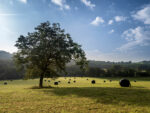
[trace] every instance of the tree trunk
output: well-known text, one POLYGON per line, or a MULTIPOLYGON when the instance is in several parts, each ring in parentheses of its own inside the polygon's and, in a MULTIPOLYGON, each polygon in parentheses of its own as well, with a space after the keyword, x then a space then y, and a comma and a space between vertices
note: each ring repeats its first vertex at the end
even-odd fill
POLYGON ((39 86, 41 89, 43 86, 43 73, 40 77, 39 86))

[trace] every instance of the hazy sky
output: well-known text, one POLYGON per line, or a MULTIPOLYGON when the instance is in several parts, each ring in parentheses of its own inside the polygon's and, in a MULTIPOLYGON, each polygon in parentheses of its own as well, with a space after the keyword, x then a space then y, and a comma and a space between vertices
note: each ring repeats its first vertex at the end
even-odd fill
POLYGON ((146 60, 150 60, 150 0, 0 0, 0 50, 4 50, 12 53, 17 50, 14 46, 15 42, 20 35, 25 35, 29 32, 32 32, 37 25, 48 20, 52 23, 54 22, 58 22, 61 24, 61 28, 65 29, 66 33, 70 33, 74 41, 75 41, 82 45, 82 47, 85 51, 88 59, 102 60, 111 61, 128 61, 130 60, 135 61, 146 60))

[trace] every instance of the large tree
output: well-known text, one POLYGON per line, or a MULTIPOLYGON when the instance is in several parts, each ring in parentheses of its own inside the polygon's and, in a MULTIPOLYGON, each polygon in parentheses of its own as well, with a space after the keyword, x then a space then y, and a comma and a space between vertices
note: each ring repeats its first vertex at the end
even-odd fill
POLYGON ((87 63, 85 55, 85 52, 81 49, 81 45, 79 45, 72 40, 70 35, 66 33, 65 33, 64 29, 61 29, 59 23, 55 23, 51 24, 49 22, 45 22, 36 27, 34 32, 30 33, 29 33, 25 36, 21 35, 16 42, 15 46, 19 49, 18 50, 14 55, 14 59, 17 65, 25 70, 25 76, 30 77, 40 77, 39 86, 39 87, 43 87, 43 78, 46 77, 51 77, 58 76, 61 72, 65 72, 65 68, 66 64, 73 60, 75 61, 77 65, 81 65, 79 66, 84 70, 85 70, 87 63))

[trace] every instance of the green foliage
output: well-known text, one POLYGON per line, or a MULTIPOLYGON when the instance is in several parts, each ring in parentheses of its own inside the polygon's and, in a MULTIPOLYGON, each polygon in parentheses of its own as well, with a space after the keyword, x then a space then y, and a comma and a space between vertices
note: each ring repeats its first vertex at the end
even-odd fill
POLYGON ((105 71, 103 69, 96 67, 89 67, 89 68, 86 74, 87 76, 96 77, 100 77, 105 75, 105 71))
MULTIPOLYGON (((70 35, 65 33, 63 29, 61 29, 59 23, 55 23, 51 25, 49 22, 45 22, 36 27, 34 32, 30 33, 26 36, 21 35, 18 39, 15 45, 18 49, 18 52, 14 54, 14 59, 17 65, 18 64, 25 69, 26 73, 26 76, 30 77, 33 76, 37 77, 38 75, 42 79, 47 76, 52 77, 57 76, 63 71, 65 72, 66 63, 68 63, 72 60, 74 60, 78 66, 79 65, 84 70, 86 69, 86 65, 87 65, 85 54, 80 45, 79 45, 72 40, 70 35)), ((39 81, 42 82, 42 81, 43 80, 39 81)))
MULTIPOLYGON (((81 70, 79 66, 75 65, 75 63, 72 59, 71 62, 67 63, 66 70, 67 74, 63 72, 59 73, 59 75, 64 76, 82 76, 101 77, 150 77, 150 61, 145 61, 139 62, 133 63, 135 62, 114 62, 96 61, 88 61, 89 65, 89 69, 85 72, 81 70)), ((24 72, 17 72, 13 62, 11 59, 12 54, 10 54, 4 51, 0 51, 0 78, 1 80, 8 79, 18 79, 23 78, 24 72)), ((38 71, 35 67, 33 70, 31 69, 26 70, 26 74, 25 78, 37 78, 40 76, 38 76, 36 71, 38 71), (32 76, 33 75, 35 76, 32 76)), ((50 76, 51 75, 55 75, 56 74, 51 72, 50 76)), ((48 77, 50 75, 44 75, 48 77)), ((21 69, 24 67, 22 66, 20 69, 21 69)))
POLYGON ((85 72, 87 73, 82 73, 77 66, 71 65, 70 64, 67 68, 67 70, 69 74, 69 76, 82 76, 99 77, 150 77, 150 66, 148 62, 147 64, 148 60, 145 64, 145 62, 141 64, 141 63, 122 62, 112 62, 96 61, 89 61, 89 67, 87 71, 85 72))
POLYGON ((17 72, 17 71, 14 64, 12 60, 7 60, 9 59, 5 60, 7 59, 4 60, 0 59, 0 80, 16 79, 19 79, 23 77, 23 73, 21 72, 17 72))

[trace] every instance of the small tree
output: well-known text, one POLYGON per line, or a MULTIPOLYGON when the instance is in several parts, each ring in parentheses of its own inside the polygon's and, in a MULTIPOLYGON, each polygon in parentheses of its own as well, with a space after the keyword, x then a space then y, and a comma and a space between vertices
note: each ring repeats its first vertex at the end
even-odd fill
POLYGON ((84 51, 81 48, 81 46, 74 42, 71 38, 69 34, 65 34, 64 29, 61 29, 59 23, 55 23, 51 25, 49 22, 45 22, 36 27, 34 32, 30 33, 26 36, 21 35, 16 42, 15 46, 19 49, 18 50, 14 55, 14 59, 17 65, 22 68, 25 69, 25 76, 28 77, 40 77, 39 86, 39 87, 43 87, 43 78, 46 77, 51 77, 58 76, 61 72, 65 72, 65 67, 67 62, 68 63, 72 60, 74 60, 78 66, 79 65, 84 70, 86 69, 87 63, 84 51))

